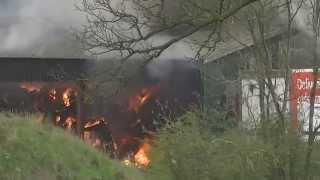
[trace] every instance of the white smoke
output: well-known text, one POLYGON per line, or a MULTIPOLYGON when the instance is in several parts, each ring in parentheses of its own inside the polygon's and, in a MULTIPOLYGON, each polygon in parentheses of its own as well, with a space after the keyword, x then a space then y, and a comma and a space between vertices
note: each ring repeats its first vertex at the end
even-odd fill
POLYGON ((56 56, 72 55, 73 50, 72 49, 68 55, 68 50, 74 48, 70 37, 71 27, 76 28, 83 22, 83 17, 79 11, 75 10, 75 6, 76 0, 13 0, 7 1, 0 1, 0 39, 2 43, 0 47, 0 56, 52 56, 56 53, 56 56))
POLYGON ((296 26, 298 29, 307 34, 311 36, 313 32, 312 31, 311 16, 312 18, 312 9, 310 4, 306 1, 306 3, 305 1, 301 7, 299 7, 298 3, 300 2, 296 2, 296 4, 293 4, 293 9, 294 11, 298 10, 294 20, 295 20, 296 26))
MULTIPOLYGON (((180 40, 172 45, 161 54, 159 58, 160 60, 177 59, 189 59, 194 57, 196 53, 192 48, 191 44, 187 41, 189 40, 180 40)), ((154 46, 158 46, 170 41, 170 40, 174 38, 174 37, 166 35, 160 35, 162 36, 157 36, 151 39, 152 43, 150 43, 154 46)))
MULTIPOLYGON (((75 5, 82 2, 78 0, 0 0, 0 39, 1 43, 0 48, 0 56, 25 56, 48 57, 77 57, 83 54, 79 43, 74 41, 73 38, 71 28, 77 28, 86 22, 84 14, 75 9, 75 5)), ((160 59, 177 59, 193 57, 194 53, 188 43, 183 41, 180 41, 169 48, 161 55, 160 59)), ((152 39, 154 45, 163 43, 171 39, 172 37, 162 35, 152 39)), ((112 57, 112 53, 101 56, 105 58, 112 57)), ((132 10, 128 7, 127 10, 132 10)))

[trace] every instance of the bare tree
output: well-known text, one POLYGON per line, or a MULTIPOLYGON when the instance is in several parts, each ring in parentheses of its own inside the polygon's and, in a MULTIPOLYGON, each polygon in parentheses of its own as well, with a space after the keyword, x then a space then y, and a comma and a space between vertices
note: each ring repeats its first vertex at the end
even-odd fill
POLYGON ((271 30, 273 25, 273 21, 279 16, 281 8, 281 1, 274 1, 268 0, 266 1, 260 1, 255 4, 250 5, 250 8, 247 9, 240 18, 239 21, 243 21, 249 34, 251 38, 253 43, 253 47, 247 47, 252 49, 252 52, 255 60, 254 64, 254 68, 256 72, 256 77, 258 85, 259 93, 260 118, 262 122, 271 118, 269 118, 271 110, 269 109, 274 109, 278 116, 282 129, 284 129, 284 112, 281 107, 281 100, 276 92, 276 88, 277 84, 274 80, 273 74, 273 54, 277 53, 272 46, 272 42, 267 42, 267 37, 266 37, 271 30), (272 101, 273 105, 270 104, 272 101), (269 95, 272 100, 270 100, 269 95))
MULTIPOLYGON (((275 112, 279 120, 279 124, 283 133, 285 129, 285 116, 287 112, 287 104, 289 91, 290 73, 290 57, 292 47, 291 42, 292 35, 294 31, 294 21, 297 14, 301 7, 303 0, 295 1, 273 1, 261 1, 251 5, 243 14, 238 20, 245 23, 244 24, 253 42, 253 47, 247 47, 251 48, 255 59, 254 66, 257 81, 259 89, 260 118, 261 120, 270 119, 270 112, 275 112), (272 44, 274 42, 269 43, 267 37, 276 25, 274 23, 280 15, 286 15, 286 21, 281 23, 287 25, 286 40, 279 48, 274 48, 272 44), (275 71, 281 74, 280 76, 284 79, 284 88, 280 95, 277 91, 279 85, 275 76, 275 71), (273 58, 276 54, 277 58, 273 58), (273 67, 275 63, 277 67, 273 67), (297 7, 293 5, 298 4, 297 7)), ((247 44, 239 42, 245 45, 247 44)))
POLYGON ((242 0, 238 1, 226 0, 216 0, 212 1, 204 0, 199 1, 193 0, 178 0, 174 1, 160 0, 153 0, 149 1, 139 0, 83 0, 78 9, 87 15, 87 24, 83 26, 83 31, 77 35, 86 50, 96 55, 107 54, 109 53, 121 57, 120 59, 124 61, 136 55, 140 55, 144 57, 147 62, 161 55, 164 51, 175 43, 180 41, 202 30, 208 29, 207 38, 198 43, 199 47, 198 56, 202 51, 215 48, 212 42, 216 42, 219 27, 223 22, 241 9, 259 0, 242 0), (171 32, 178 32, 163 42, 154 42, 158 37, 171 32), (170 10, 170 5, 175 8, 170 10))
POLYGON ((320 38, 320 1, 318 0, 310 0, 305 3, 306 7, 311 9, 311 12, 309 16, 309 21, 310 21, 313 39, 312 45, 313 49, 313 80, 313 84, 310 95, 309 119, 308 128, 308 146, 306 154, 305 170, 305 174, 307 178, 308 179, 312 179, 312 178, 309 172, 310 171, 311 159, 311 155, 312 157, 314 143, 316 139, 317 134, 320 128, 320 124, 316 124, 314 127, 315 109, 315 104, 316 94, 318 83, 319 64, 318 55, 319 42, 320 38))

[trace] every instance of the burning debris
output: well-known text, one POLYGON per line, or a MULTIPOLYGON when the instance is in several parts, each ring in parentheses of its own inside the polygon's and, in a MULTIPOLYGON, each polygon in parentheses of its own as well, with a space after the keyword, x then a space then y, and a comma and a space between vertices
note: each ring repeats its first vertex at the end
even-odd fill
POLYGON ((21 88, 26 90, 30 93, 35 92, 39 92, 43 86, 43 83, 38 83, 32 82, 34 83, 23 82, 25 83, 20 83, 20 86, 21 88))
POLYGON ((63 124, 64 128, 70 131, 71 130, 72 130, 74 125, 76 124, 77 120, 73 117, 67 117, 64 123, 63 124))
POLYGON ((47 82, 43 81, 13 83, 8 87, 4 85, 4 87, 0 86, 0 106, 1 110, 15 106, 19 109, 24 110, 29 108, 21 108, 27 104, 30 106, 28 111, 39 112, 43 115, 43 120, 47 120, 55 126, 60 127, 82 138, 84 142, 108 154, 111 158, 118 159, 126 165, 131 165, 142 168, 148 167, 151 162, 149 155, 154 134, 161 128, 168 116, 173 114, 178 115, 189 109, 190 105, 194 104, 199 105, 199 96, 201 93, 201 83, 198 70, 185 66, 180 66, 179 63, 167 69, 166 76, 153 74, 149 71, 145 72, 143 82, 135 87, 134 91, 130 90, 120 94, 121 98, 121 102, 106 104, 98 104, 103 111, 97 111, 88 104, 83 101, 82 92, 78 85, 70 81, 54 82, 47 82), (14 94, 18 94, 21 96, 20 101, 11 97, 19 97, 14 94), (8 92, 15 92, 9 95, 8 92))
POLYGON ((49 92, 49 98, 53 101, 54 101, 58 98, 56 98, 57 91, 55 89, 51 89, 49 92))
POLYGON ((72 95, 77 96, 77 93, 72 90, 71 88, 67 88, 63 93, 62 96, 64 105, 66 106, 64 107, 70 107, 71 105, 71 97, 72 95))
POLYGON ((142 88, 142 90, 137 93, 137 94, 130 97, 129 98, 129 105, 128 109, 129 111, 133 111, 137 113, 138 113, 140 109, 146 102, 147 101, 153 96, 160 90, 160 86, 158 84, 157 86, 153 86, 149 88, 142 88))
POLYGON ((150 151, 151 146, 148 141, 145 141, 139 148, 139 149, 135 155, 134 156, 134 161, 136 166, 139 167, 147 167, 150 163, 149 153, 150 151))
MULTIPOLYGON (((65 129, 70 132, 77 133, 81 136, 86 143, 104 152, 106 152, 113 158, 120 159, 124 159, 124 157, 129 157, 130 163, 135 165, 138 167, 145 167, 149 165, 150 161, 148 157, 150 146, 147 142, 141 143, 141 139, 145 136, 142 132, 140 136, 138 136, 129 133, 128 136, 114 136, 118 139, 115 140, 112 133, 113 132, 109 124, 108 119, 102 116, 94 117, 86 119, 85 118, 81 119, 77 115, 77 103, 78 94, 77 89, 69 84, 56 84, 48 87, 44 86, 38 93, 36 106, 38 110, 50 118, 54 125, 65 129), (78 129, 82 129, 81 132, 77 132, 77 126, 82 126, 78 129), (131 148, 125 148, 129 146, 131 148)), ((160 88, 157 86, 149 88, 144 88, 136 94, 128 97, 128 105, 127 114, 133 113, 138 114, 143 106, 153 97, 160 88)), ((132 127, 139 132, 140 132, 140 128, 132 127)), ((115 121, 111 121, 112 125, 115 121)))
POLYGON ((86 124, 85 122, 83 134, 83 138, 86 143, 91 145, 96 148, 108 153, 109 153, 110 157, 115 157, 115 145, 111 134, 109 128, 108 122, 102 117, 96 117, 98 118, 93 118, 88 120, 86 124))
POLYGON ((128 156, 122 160, 122 162, 124 165, 131 166, 133 165, 139 168, 145 168, 149 166, 151 162, 149 155, 150 155, 151 144, 149 142, 145 142, 141 144, 138 149, 137 152, 128 154, 128 156))

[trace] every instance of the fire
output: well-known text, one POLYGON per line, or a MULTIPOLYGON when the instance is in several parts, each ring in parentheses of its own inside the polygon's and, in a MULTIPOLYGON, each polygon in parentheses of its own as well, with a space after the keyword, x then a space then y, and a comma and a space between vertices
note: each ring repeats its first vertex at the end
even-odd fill
POLYGON ((86 123, 84 127, 85 129, 94 127, 101 124, 106 123, 104 119, 105 118, 99 118, 94 121, 95 122, 90 121, 86 123))
POLYGON ((23 82, 25 83, 22 83, 21 82, 20 87, 26 90, 31 93, 32 92, 39 92, 43 86, 43 84, 39 83, 35 83, 23 82))
POLYGON ((71 100, 70 96, 71 98, 72 89, 71 88, 67 88, 63 93, 62 95, 63 103, 65 106, 66 107, 72 106, 71 105, 71 100))
POLYGON ((72 117, 68 117, 65 121, 64 125, 66 128, 66 129, 70 130, 72 127, 75 122, 76 124, 76 119, 72 117))
POLYGON ((139 167, 146 167, 150 164, 150 160, 148 156, 149 156, 150 148, 150 144, 149 144, 145 142, 145 143, 141 145, 138 151, 134 156, 134 161, 136 166, 139 167))
MULTIPOLYGON (((97 117, 99 118, 95 118, 89 119, 89 120, 84 126, 84 141, 90 145, 98 149, 103 149, 107 147, 105 143, 110 143, 111 142, 106 142, 104 141, 105 136, 103 137, 102 137, 94 131, 94 128, 97 128, 101 130, 101 128, 106 128, 107 124, 108 124, 103 117, 97 117)), ((108 133, 107 130, 108 129, 103 129, 107 131, 104 133, 108 133)), ((107 144, 109 145, 111 144, 107 144)), ((110 146, 109 147, 110 149, 110 146)))
POLYGON ((59 123, 61 119, 61 116, 56 116, 56 123, 59 123))
POLYGON ((159 88, 159 86, 153 86, 155 87, 147 88, 143 88, 137 95, 129 97, 129 106, 128 110, 131 111, 139 112, 139 110, 154 94, 158 92, 159 88))
MULTIPOLYGON (((22 83, 20 87, 25 89, 29 92, 39 92, 37 98, 39 98, 39 107, 44 107, 38 111, 44 112, 48 111, 55 115, 50 119, 55 125, 60 127, 71 133, 80 133, 80 136, 83 138, 84 142, 100 150, 108 153, 111 157, 119 160, 126 165, 131 166, 135 166, 139 168, 145 168, 149 166, 151 162, 149 156, 151 145, 150 138, 148 138, 143 134, 133 135, 129 133, 125 135, 122 134, 118 135, 114 135, 111 129, 113 121, 110 121, 110 127, 108 119, 102 116, 92 117, 84 117, 87 119, 78 119, 76 114, 77 108, 75 99, 78 95, 75 87, 68 85, 52 85, 42 89, 43 88, 38 89, 32 86, 28 86, 22 83), (141 140, 145 140, 142 143, 141 140)), ((161 86, 155 85, 157 86, 146 87, 141 89, 134 95, 129 97, 127 101, 127 113, 135 112, 138 113, 141 111, 143 106, 145 106, 157 96, 161 86)), ((138 118, 141 114, 136 114, 137 116, 137 121, 142 121, 138 118)))
POLYGON ((49 92, 49 98, 54 101, 58 98, 56 96, 57 92, 55 89, 54 89, 51 89, 49 92))
POLYGON ((126 159, 122 161, 124 165, 129 166, 130 166, 132 162, 131 163, 130 159, 126 159))

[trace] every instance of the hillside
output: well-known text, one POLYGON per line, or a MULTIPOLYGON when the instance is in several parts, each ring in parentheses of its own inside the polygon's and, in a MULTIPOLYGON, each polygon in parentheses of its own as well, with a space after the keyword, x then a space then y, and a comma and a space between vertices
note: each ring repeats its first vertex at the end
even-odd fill
POLYGON ((80 140, 64 131, 50 126, 37 123, 32 116, 22 117, 0 114, 0 179, 3 180, 61 180, 67 179, 86 180, 97 180, 101 179, 116 180, 141 180, 145 179, 140 170, 127 167, 123 167, 120 163, 114 161, 107 158, 107 156, 88 146, 80 140))

